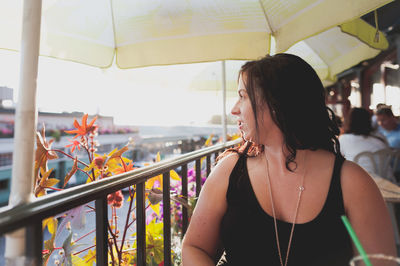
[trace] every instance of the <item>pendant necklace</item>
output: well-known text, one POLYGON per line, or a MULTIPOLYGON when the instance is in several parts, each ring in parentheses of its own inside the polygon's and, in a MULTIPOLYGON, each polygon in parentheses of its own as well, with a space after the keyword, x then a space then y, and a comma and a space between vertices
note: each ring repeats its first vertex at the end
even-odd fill
MULTIPOLYGON (((289 239, 288 244, 285 261, 285 263, 283 263, 281 251, 279 241, 279 235, 278 231, 277 222, 273 199, 271 185, 269 170, 269 165, 267 156, 266 151, 264 148, 266 164, 266 168, 268 183, 269 192, 271 204, 274 223, 275 234, 278 252, 281 266, 287 266, 290 249, 294 231, 296 221, 298 214, 299 207, 302 194, 304 190, 304 181, 306 170, 304 170, 304 173, 301 180, 301 184, 298 188, 298 197, 297 201, 293 220, 289 239)), ((306 159, 306 155, 305 153, 304 160, 304 166, 305 164, 306 159)))

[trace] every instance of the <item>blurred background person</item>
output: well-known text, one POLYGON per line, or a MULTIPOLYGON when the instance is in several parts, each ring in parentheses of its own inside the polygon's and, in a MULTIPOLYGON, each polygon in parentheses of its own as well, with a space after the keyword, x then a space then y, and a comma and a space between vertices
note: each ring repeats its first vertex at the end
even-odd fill
POLYGON ((377 131, 378 132, 379 125, 378 124, 377 118, 377 114, 376 114, 379 109, 386 108, 391 108, 391 106, 389 105, 387 105, 383 103, 378 103, 371 118, 372 125, 373 129, 377 131))
MULTIPOLYGON (((354 157, 358 154, 365 151, 375 152, 389 147, 387 141, 383 136, 374 134, 371 122, 371 116, 367 109, 361 108, 352 108, 345 119, 344 126, 344 133, 339 138, 341 152, 347 160, 354 161, 354 157)), ((374 173, 374 167, 372 162, 367 158, 360 158, 358 164, 364 168, 367 172, 374 173)))
MULTIPOLYGON (((400 124, 398 119, 394 115, 391 108, 381 108, 376 111, 378 126, 379 124, 379 132, 386 137, 390 147, 396 149, 400 149, 400 124)), ((400 163, 394 170, 394 175, 398 183, 400 180, 400 163)))
POLYGON ((391 109, 386 107, 387 108, 379 108, 376 113, 378 125, 379 125, 379 132, 385 136, 388 142, 390 147, 400 149, 400 124, 398 120, 394 115, 391 109))

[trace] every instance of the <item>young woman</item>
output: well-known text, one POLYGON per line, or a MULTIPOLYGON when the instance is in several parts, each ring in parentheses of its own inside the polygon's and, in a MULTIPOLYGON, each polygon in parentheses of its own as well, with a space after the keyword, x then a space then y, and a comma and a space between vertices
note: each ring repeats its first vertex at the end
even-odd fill
POLYGON ((326 107, 324 89, 317 75, 310 65, 297 56, 286 54, 279 54, 246 63, 240 70, 237 101, 231 112, 237 117, 240 130, 246 143, 233 154, 226 155, 216 166, 208 178, 202 190, 183 243, 183 262, 184 266, 205 265, 216 265, 218 248, 222 246, 225 252, 225 265, 268 265, 272 266, 301 265, 347 265, 352 256, 356 254, 349 236, 341 220, 341 214, 348 217, 367 253, 382 253, 392 255, 396 253, 391 222, 379 189, 367 173, 357 165, 342 158, 337 137, 339 131, 334 120, 333 112, 326 107))

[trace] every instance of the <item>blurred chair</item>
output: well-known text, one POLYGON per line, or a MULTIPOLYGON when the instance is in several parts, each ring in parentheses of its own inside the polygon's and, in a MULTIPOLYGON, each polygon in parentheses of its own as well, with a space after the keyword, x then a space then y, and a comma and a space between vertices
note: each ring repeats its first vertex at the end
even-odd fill
POLYGON ((383 178, 387 179, 392 182, 398 184, 394 176, 394 169, 397 169, 398 165, 400 161, 400 149, 385 148, 387 149, 382 149, 375 152, 371 152, 367 151, 357 154, 354 158, 354 163, 359 163, 363 160, 369 160, 373 166, 374 170, 373 172, 383 178))
MULTIPOLYGON (((397 169, 400 162, 400 149, 386 148, 387 149, 382 149, 375 152, 370 152, 366 151, 358 154, 354 157, 354 162, 359 163, 363 160, 370 160, 374 168, 374 174, 386 179, 396 184, 397 184, 394 173, 395 169, 397 169)), ((399 228, 397 218, 396 219, 394 204, 392 203, 387 203, 387 205, 392 222, 395 235, 396 243, 399 247, 400 243, 399 228)))

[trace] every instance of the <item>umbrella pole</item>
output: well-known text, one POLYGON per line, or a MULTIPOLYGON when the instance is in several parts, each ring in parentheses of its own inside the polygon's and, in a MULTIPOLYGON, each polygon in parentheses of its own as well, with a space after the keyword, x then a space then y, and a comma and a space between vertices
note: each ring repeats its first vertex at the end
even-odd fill
MULTIPOLYGON (((40 39, 41 12, 42 0, 24 0, 23 11, 23 15, 22 34, 20 52, 20 81, 17 107, 15 117, 14 144, 11 187, 9 202, 9 206, 13 207, 28 202, 33 198, 34 173, 34 154, 35 136, 37 119, 36 98, 36 82, 38 70, 38 62, 40 39)), ((39 263, 25 254, 30 253, 25 246, 25 229, 21 229, 6 235, 6 241, 5 256, 7 265, 26 265, 20 263, 26 263, 35 265, 39 263)))
POLYGON ((226 73, 225 60, 223 60, 222 62, 221 60, 222 72, 222 96, 223 100, 222 107, 223 105, 222 113, 222 117, 221 122, 222 120, 222 126, 223 142, 226 143, 227 141, 227 126, 226 107, 226 73))

